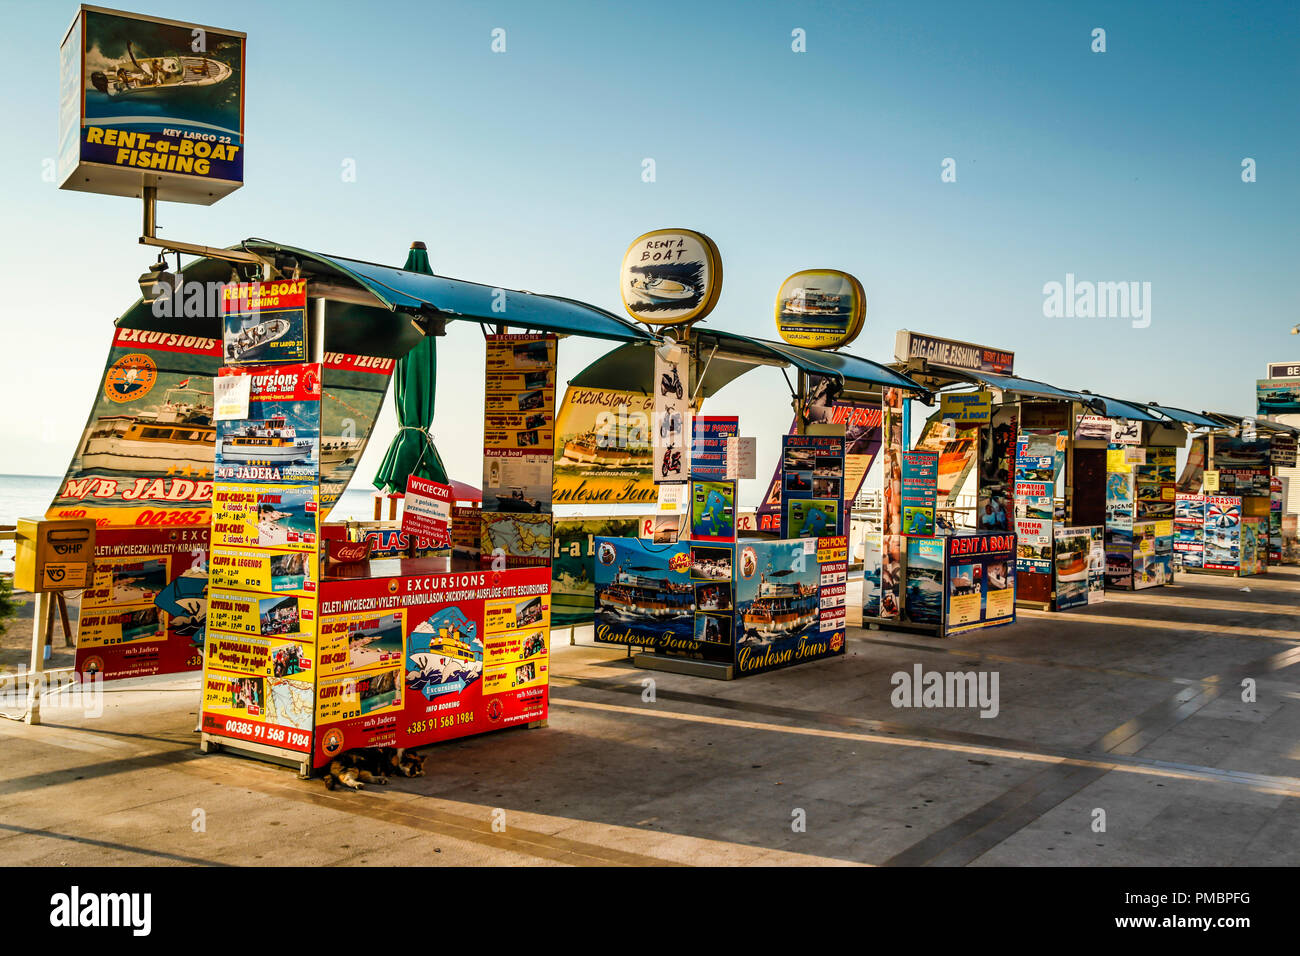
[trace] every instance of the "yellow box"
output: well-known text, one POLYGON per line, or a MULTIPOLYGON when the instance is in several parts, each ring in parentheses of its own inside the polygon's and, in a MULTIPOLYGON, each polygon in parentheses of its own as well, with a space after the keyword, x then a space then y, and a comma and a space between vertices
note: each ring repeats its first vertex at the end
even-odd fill
POLYGON ((38 591, 48 592, 83 588, 91 584, 95 542, 95 519, 65 519, 49 520, 33 518, 21 518, 17 520, 14 588, 34 593, 38 591))

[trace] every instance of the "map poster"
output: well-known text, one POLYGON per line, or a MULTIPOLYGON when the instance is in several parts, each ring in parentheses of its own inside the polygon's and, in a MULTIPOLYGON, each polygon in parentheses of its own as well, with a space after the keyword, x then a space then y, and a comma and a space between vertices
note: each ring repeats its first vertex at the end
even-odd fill
POLYGON ((231 283, 222 289, 223 313, 223 349, 226 365, 280 365, 306 362, 306 310, 307 302, 306 279, 244 283, 231 283))
POLYGON ((361 747, 412 747, 546 719, 549 690, 549 658, 545 639, 549 626, 549 569, 515 568, 384 578, 327 581, 322 585, 320 605, 322 672, 316 688, 314 766, 323 766, 343 751, 361 747))
POLYGON ((480 563, 485 567, 495 567, 498 560, 504 561, 507 567, 549 566, 551 560, 552 516, 548 514, 501 513, 480 511, 480 563))
POLYGON ((692 540, 716 542, 734 542, 736 535, 736 481, 693 481, 690 485, 689 523, 692 540))

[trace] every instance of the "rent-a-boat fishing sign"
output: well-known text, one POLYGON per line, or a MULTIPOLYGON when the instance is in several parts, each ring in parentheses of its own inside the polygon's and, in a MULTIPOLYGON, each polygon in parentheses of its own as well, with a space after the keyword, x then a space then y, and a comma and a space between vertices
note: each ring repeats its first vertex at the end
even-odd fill
POLYGON ((210 205, 243 184, 245 33, 82 5, 60 48, 60 94, 58 178, 61 188, 130 197, 142 196, 142 186, 156 187, 158 200, 210 205))

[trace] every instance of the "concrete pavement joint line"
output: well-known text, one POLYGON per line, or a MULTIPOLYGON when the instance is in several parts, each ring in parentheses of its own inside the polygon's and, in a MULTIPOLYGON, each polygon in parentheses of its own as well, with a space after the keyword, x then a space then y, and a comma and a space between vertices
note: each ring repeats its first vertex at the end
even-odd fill
POLYGON ((158 857, 179 862, 205 866, 229 866, 229 864, 123 844, 89 838, 42 829, 19 826, 0 822, 0 829, 12 831, 15 836, 42 837, 109 849, 114 849, 154 857, 158 857))
POLYGON ((852 635, 848 638, 850 643, 861 642, 883 646, 943 654, 996 663, 1073 670, 1109 676, 1173 683, 1198 683, 1198 679, 1171 677, 1141 672, 1032 658, 1013 657, 1004 655, 983 653, 975 645, 942 646, 896 641, 852 635))
MULTIPOLYGON (((944 731, 917 725, 908 725, 823 712, 807 711, 722 698, 713 698, 660 688, 657 692, 659 699, 722 709, 739 710, 809 722, 817 722, 864 729, 889 735, 886 739, 899 742, 922 741, 959 746, 988 747, 998 754, 1035 754, 1047 758, 1110 764, 1111 747, 1102 744, 1123 729, 1128 731, 1120 741, 1139 732, 1145 715, 1126 722, 1085 749, 1057 748, 1049 750, 1035 742, 968 732, 944 731)), ((1150 759, 1124 754, 1119 761, 1122 765, 1136 768, 1147 767, 1193 775, 1197 778, 1238 783, 1254 788, 1283 786, 1300 789, 1300 778, 1279 777, 1150 759)), ((597 678, 580 678, 552 674, 552 702, 556 703, 573 698, 556 697, 554 687, 563 683, 600 690, 639 695, 640 685, 597 678)), ((1198 691, 1193 685, 1172 698, 1180 703, 1198 691)), ((1164 712, 1170 702, 1164 700, 1146 713, 1164 712)), ((757 724, 763 729, 782 729, 783 725, 757 724)))
POLYGON ((553 699, 552 706, 588 709, 645 717, 694 722, 752 730, 757 730, 916 748, 939 750, 1056 765, 1067 765, 1204 782, 1230 783, 1248 786, 1258 792, 1300 798, 1300 779, 1190 766, 1161 761, 1134 759, 1108 760, 1097 757, 1014 750, 1002 747, 952 743, 941 741, 783 725, 691 714, 661 711, 572 699, 553 699))
POLYGON ((1279 630, 1267 628, 1203 624, 1111 616, 1071 616, 1057 612, 1052 612, 1018 609, 1016 615, 1062 623, 1120 625, 1143 628, 1192 632, 1201 632, 1213 635, 1246 639, 1282 641, 1300 645, 1300 637, 1295 636, 1295 630, 1279 630))
MULTIPOLYGON (((1300 616, 1300 606, 1283 604, 1267 604, 1260 602, 1229 601, 1220 599, 1188 598, 1179 597, 1173 605, 1178 608, 1188 609, 1193 608, 1231 612, 1275 614, 1281 616, 1300 616)), ((1108 595, 1105 603, 1112 606, 1127 605, 1162 607, 1170 607, 1169 600, 1154 596, 1143 598, 1126 597, 1122 600, 1115 600, 1112 595, 1108 595)))

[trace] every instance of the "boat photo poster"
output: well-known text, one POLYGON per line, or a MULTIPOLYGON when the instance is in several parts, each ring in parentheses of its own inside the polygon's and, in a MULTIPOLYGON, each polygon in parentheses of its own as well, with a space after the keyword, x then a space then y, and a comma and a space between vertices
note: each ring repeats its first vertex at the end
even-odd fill
POLYGON ((50 518, 94 518, 99 526, 207 525, 212 491, 214 440, 212 379, 220 364, 220 343, 215 339, 130 329, 118 329, 85 427, 63 481, 46 515, 50 518))
POLYGON ((82 6, 61 46, 59 180, 67 188, 121 195, 138 195, 142 170, 157 176, 159 199, 209 204, 242 184, 244 176, 244 101, 245 37, 244 33, 82 6))
POLYGON ((739 564, 735 578, 735 606, 736 628, 735 662, 739 677, 844 653, 844 582, 840 573, 846 568, 843 536, 795 541, 746 540, 739 547, 739 564))
POLYGON ((818 435, 785 435, 782 439, 781 475, 782 513, 781 538, 813 538, 841 535, 844 529, 844 492, 845 470, 844 439, 840 436, 818 435))
POLYGON ((1013 623, 1015 619, 1016 536, 1008 533, 955 534, 948 538, 946 575, 948 591, 946 605, 946 634, 951 635, 976 629, 1013 623))
POLYGON ((316 483, 319 476, 321 369, 319 364, 291 365, 244 368, 222 367, 221 377, 236 375, 251 377, 249 410, 246 418, 217 421, 216 478, 222 481, 243 482, 252 481, 277 484, 316 483))
POLYGON ((268 365, 299 364, 306 361, 306 279, 231 284, 222 288, 224 361, 230 365, 268 365))
POLYGON ((652 469, 651 421, 654 409, 654 397, 639 392, 588 388, 569 385, 556 419, 553 480, 555 504, 615 503, 654 504, 657 494, 652 469))
POLYGON ((598 537, 596 541, 596 561, 594 566, 595 616, 594 640, 598 643, 643 647, 660 653, 699 654, 702 648, 695 636, 695 584, 691 576, 691 545, 685 542, 668 545, 655 545, 643 539, 598 537))

